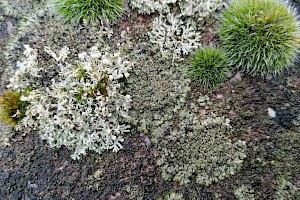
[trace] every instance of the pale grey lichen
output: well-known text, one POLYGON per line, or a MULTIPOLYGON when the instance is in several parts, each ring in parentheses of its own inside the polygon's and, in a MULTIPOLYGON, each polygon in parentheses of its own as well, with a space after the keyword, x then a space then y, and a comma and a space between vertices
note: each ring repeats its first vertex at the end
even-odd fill
POLYGON ((244 185, 244 184, 240 186, 235 189, 234 193, 237 199, 240 200, 255 200, 255 196, 254 193, 255 195, 253 188, 249 185, 244 185))
POLYGON ((157 200, 184 200, 184 198, 182 194, 180 193, 172 192, 167 194, 166 194, 162 197, 157 198, 157 200))
POLYGON ((152 30, 149 34, 150 40, 154 45, 158 45, 163 56, 168 57, 173 57, 173 59, 181 59, 185 56, 201 46, 201 33, 205 28, 205 24, 209 25, 211 20, 214 19, 213 14, 224 5, 224 0, 178 0, 180 1, 172 0, 167 1, 157 0, 145 0, 141 1, 131 0, 131 7, 138 8, 138 13, 145 13, 149 14, 157 11, 160 15, 153 20, 152 30))
POLYGON ((58 147, 65 146, 73 152, 72 159, 78 159, 80 155, 85 155, 89 149, 101 154, 104 150, 111 150, 115 152, 122 148, 123 137, 124 133, 129 132, 129 125, 119 123, 119 118, 126 118, 130 106, 131 98, 129 95, 124 95, 119 92, 120 85, 119 80, 129 76, 128 70, 132 67, 129 61, 123 60, 118 53, 101 53, 97 47, 92 47, 88 53, 84 52, 80 53, 78 61, 71 64, 64 61, 69 53, 68 48, 64 47, 58 53, 53 51, 49 47, 45 47, 45 51, 53 57, 57 63, 54 67, 59 68, 57 75, 60 79, 50 79, 51 85, 49 86, 32 85, 32 81, 40 76, 39 71, 40 66, 36 59, 37 55, 37 51, 27 46, 25 54, 28 60, 19 63, 19 68, 11 79, 9 87, 22 92, 26 91, 26 87, 31 87, 29 94, 25 94, 21 97, 21 101, 26 101, 31 104, 26 112, 26 116, 17 127, 17 129, 26 132, 34 130, 38 132, 42 139, 47 140, 51 147, 58 147))
MULTIPOLYGON (((103 44, 105 39, 110 38, 113 34, 113 29, 104 26, 88 28, 80 25, 76 26, 73 26, 57 20, 53 14, 47 11, 43 17, 37 16, 31 16, 20 22, 18 29, 18 33, 8 41, 4 54, 8 66, 12 66, 6 74, 12 74, 17 67, 16 64, 21 58, 24 50, 23 45, 25 43, 30 44, 32 48, 36 49, 38 52, 38 62, 42 65, 49 66, 55 63, 52 57, 47 54, 43 49, 44 46, 49 46, 54 49, 59 49, 63 46, 69 46, 70 55, 66 59, 70 61, 76 59, 78 52, 84 51, 88 48, 99 43, 103 44)), ((100 51, 106 51, 107 47, 105 45, 100 51)))
POLYGON ((218 10, 220 10, 225 3, 225 1, 223 0, 183 0, 179 1, 180 12, 183 16, 188 17, 186 16, 192 17, 195 21, 200 22, 204 20, 212 15, 218 10))
POLYGON ((136 9, 137 9, 138 13, 143 14, 151 14, 156 12, 161 13, 168 13, 172 12, 172 7, 174 7, 179 6, 180 10, 180 13, 184 16, 192 16, 197 15, 197 17, 201 17, 199 16, 205 17, 209 15, 217 9, 219 9, 221 5, 223 5, 224 0, 130 0, 130 6, 136 9))
POLYGON ((278 181, 278 185, 279 185, 276 192, 274 200, 293 200, 300 199, 300 188, 296 186, 289 181, 283 178, 280 178, 278 181))
POLYGON ((300 114, 297 115, 297 116, 292 122, 294 126, 294 129, 298 132, 300 133, 300 114))
MULTIPOLYGON (((13 127, 1 121, 0 122, 0 147, 10 146, 10 138, 14 135, 13 128, 13 127)), ((1 115, 0 117, 1 119, 1 115)))
POLYGON ((204 120, 199 120, 195 114, 188 109, 180 110, 177 120, 176 118, 171 122, 167 122, 165 123, 153 133, 153 140, 160 152, 160 157, 157 161, 157 165, 161 167, 162 175, 164 179, 178 181, 181 185, 185 185, 191 181, 192 176, 196 177, 195 181, 201 185, 209 186, 213 183, 226 178, 236 173, 241 167, 245 156, 246 145, 244 141, 238 141, 233 144, 229 138, 233 130, 229 123, 229 119, 225 119, 224 117, 218 117, 213 115, 209 116, 204 120))
POLYGON ((47 9, 48 0, 16 0, 12 1, 8 0, 0 0, 0 3, 3 10, 3 13, 6 15, 15 17, 19 18, 23 18, 30 15, 34 13, 35 14, 40 15, 40 16, 44 14, 45 9, 47 9))
POLYGON ((149 14, 153 13, 157 11, 161 13, 169 12, 170 10, 170 4, 176 3, 177 0, 131 0, 130 2, 130 6, 134 8, 137 8, 138 13, 143 14, 149 14))
POLYGON ((192 21, 184 22, 180 17, 182 16, 176 16, 173 14, 168 14, 167 16, 161 15, 153 20, 153 25, 152 30, 149 34, 150 38, 150 41, 154 44, 158 45, 161 53, 163 57, 172 57, 177 60, 188 54, 192 51, 200 47, 201 45, 201 33, 196 30, 196 25, 192 21))

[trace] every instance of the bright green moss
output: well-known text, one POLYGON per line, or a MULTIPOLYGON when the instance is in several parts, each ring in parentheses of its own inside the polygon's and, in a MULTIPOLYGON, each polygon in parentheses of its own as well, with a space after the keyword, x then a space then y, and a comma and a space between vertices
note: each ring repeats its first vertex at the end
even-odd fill
POLYGON ((222 45, 225 51, 224 52, 233 65, 249 74, 256 75, 256 74, 265 75, 269 73, 276 74, 287 68, 296 59, 299 45, 299 29, 297 26, 297 20, 292 11, 280 0, 235 0, 222 14, 220 20, 220 27, 219 32, 222 45))
POLYGON ((0 103, 1 111, 0 109, 1 115, 1 120, 2 120, 12 125, 15 125, 24 118, 27 106, 30 104, 28 102, 20 101, 21 94, 22 93, 14 91, 8 90, 1 96, 0 97, 0 103))
POLYGON ((230 75, 230 71, 228 67, 228 62, 224 55, 223 54, 219 49, 211 47, 206 47, 208 48, 203 48, 197 51, 193 57, 188 71, 188 74, 203 87, 206 89, 210 90, 214 90, 218 88, 229 76, 230 75))
POLYGON ((123 0, 56 0, 54 3, 56 10, 61 14, 63 18, 70 22, 71 21, 79 22, 84 21, 88 23, 94 23, 100 21, 115 21, 122 14, 123 6, 123 0))

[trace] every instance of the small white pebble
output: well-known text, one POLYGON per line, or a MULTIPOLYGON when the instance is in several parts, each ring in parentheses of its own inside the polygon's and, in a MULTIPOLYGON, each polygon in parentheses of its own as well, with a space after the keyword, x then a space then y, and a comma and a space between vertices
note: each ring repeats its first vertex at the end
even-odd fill
POLYGON ((275 118, 276 117, 276 113, 272 108, 268 108, 268 114, 271 118, 275 118))

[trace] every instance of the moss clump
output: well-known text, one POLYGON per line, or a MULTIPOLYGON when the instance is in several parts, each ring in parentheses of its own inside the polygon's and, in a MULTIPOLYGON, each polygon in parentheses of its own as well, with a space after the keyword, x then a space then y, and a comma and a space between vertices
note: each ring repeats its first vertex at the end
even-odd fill
POLYGON ((1 120, 2 120, 12 125, 15 125, 24 118, 26 110, 26 109, 29 104, 28 102, 22 101, 20 100, 21 94, 20 92, 8 90, 1 96, 0 97, 0 103, 1 111, 0 109, 1 115, 1 120))
POLYGON ((117 17, 121 16, 123 8, 123 0, 56 0, 54 4, 55 9, 61 14, 63 18, 70 22, 70 21, 79 22, 84 21, 88 23, 96 23, 100 21, 116 21, 117 17))
POLYGON ((190 68, 189 66, 188 74, 195 80, 203 87, 206 89, 210 90, 214 90, 218 88, 230 75, 230 71, 228 65, 228 61, 220 50, 216 48, 210 47, 206 47, 208 48, 203 48, 197 51, 194 55, 191 61, 190 68))
POLYGON ((235 0, 222 14, 220 20, 220 27, 219 31, 221 42, 225 51, 226 55, 233 65, 249 74, 254 75, 258 74, 265 75, 269 73, 276 74, 282 71, 293 63, 292 62, 296 59, 299 46, 299 29, 297 25, 297 20, 290 8, 279 0, 235 0))

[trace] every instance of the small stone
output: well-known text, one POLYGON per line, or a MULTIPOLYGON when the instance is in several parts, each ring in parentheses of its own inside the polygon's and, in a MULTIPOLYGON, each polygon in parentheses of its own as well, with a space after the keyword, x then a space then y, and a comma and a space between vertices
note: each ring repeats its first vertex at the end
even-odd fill
POLYGON ((199 115, 202 116, 206 115, 207 112, 206 109, 202 109, 199 111, 199 115))
POLYGON ((231 119, 236 118, 237 114, 232 110, 230 110, 228 114, 229 115, 229 119, 230 117, 231 119))
POLYGON ((240 71, 236 73, 234 77, 230 79, 230 82, 238 82, 242 81, 242 72, 240 71))
POLYGON ((266 80, 270 80, 268 81, 272 80, 273 77, 272 74, 268 74, 266 77, 266 80))
POLYGON ((216 97, 218 99, 222 99, 224 96, 221 94, 217 94, 216 97))
POLYGON ((30 188, 37 189, 38 188, 37 184, 34 184, 29 181, 28 182, 28 187, 30 188))
POLYGON ((8 33, 12 33, 13 29, 13 24, 9 21, 5 22, 7 23, 7 31, 8 33))
POLYGON ((288 103, 285 103, 284 105, 285 107, 289 107, 292 106, 288 103))
POLYGON ((272 108, 268 108, 268 114, 271 118, 275 118, 276 117, 276 113, 272 108))
POLYGON ((151 142, 148 136, 147 137, 146 135, 144 140, 147 146, 150 146, 151 142))

